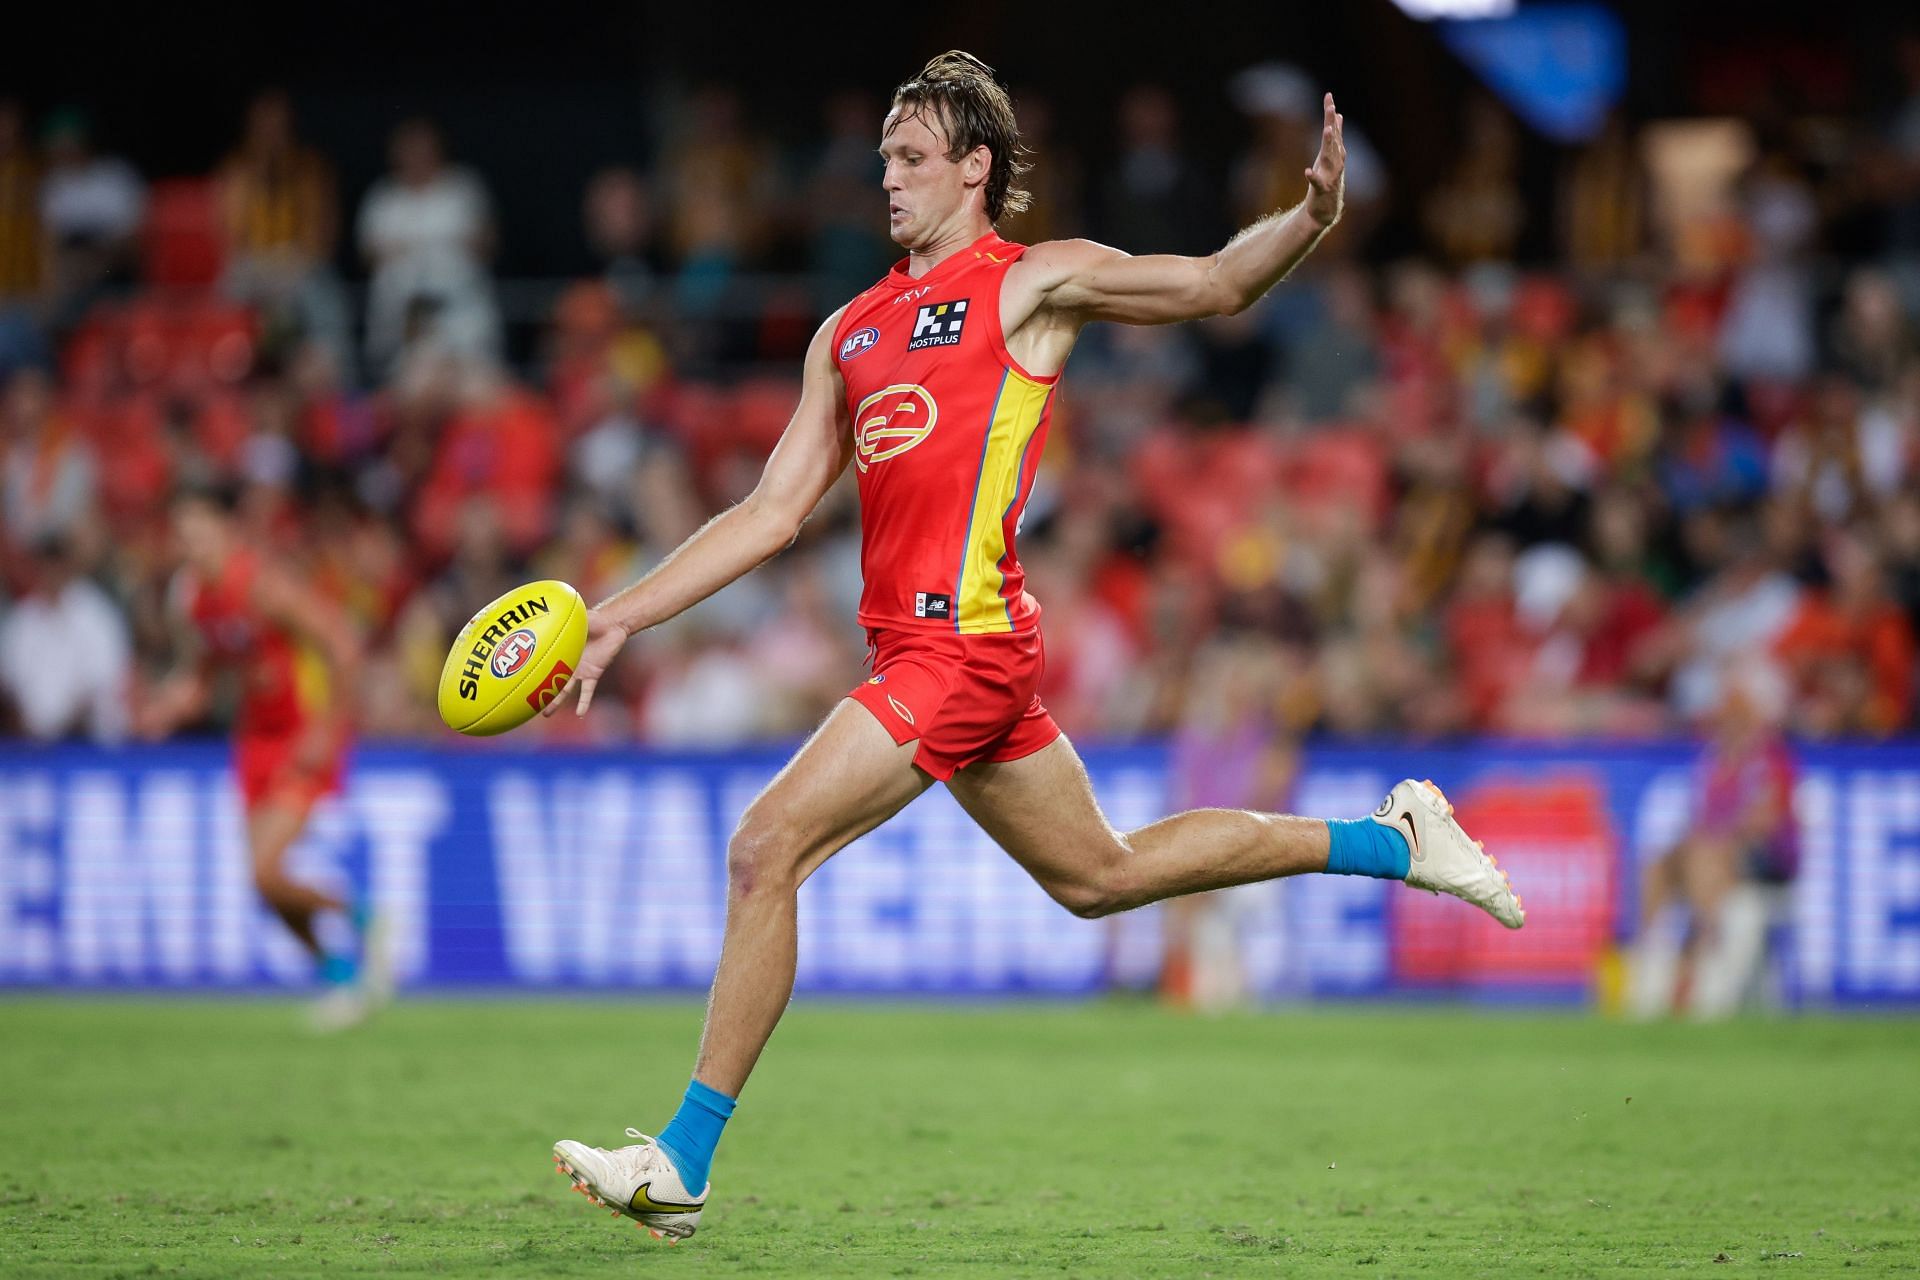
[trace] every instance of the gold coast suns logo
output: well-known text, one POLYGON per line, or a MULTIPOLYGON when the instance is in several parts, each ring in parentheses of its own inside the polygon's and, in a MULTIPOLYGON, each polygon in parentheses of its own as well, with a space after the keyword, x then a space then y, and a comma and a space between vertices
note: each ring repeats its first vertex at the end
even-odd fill
POLYGON ((867 396, 860 403, 854 415, 856 445, 855 462, 862 473, 874 464, 903 454, 925 440, 935 426, 938 412, 936 402, 925 388, 917 384, 894 384, 867 396))

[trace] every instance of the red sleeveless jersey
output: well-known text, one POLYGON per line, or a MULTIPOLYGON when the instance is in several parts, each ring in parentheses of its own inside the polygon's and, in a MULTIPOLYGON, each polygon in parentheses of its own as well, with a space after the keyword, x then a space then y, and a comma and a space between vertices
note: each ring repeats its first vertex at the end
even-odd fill
POLYGON ((300 727, 321 710, 326 700, 324 672, 290 633, 261 614, 251 600, 260 562, 255 552, 243 551, 231 555, 219 575, 210 580, 189 572, 183 576, 184 604, 214 663, 236 673, 241 688, 235 726, 240 735, 285 733, 300 727))
POLYGON ((1040 607, 1025 588, 1014 542, 1044 446, 1054 377, 1039 378, 1021 369, 1006 350, 999 309, 1002 282, 1009 267, 1027 250, 990 233, 917 279, 906 273, 906 261, 848 305, 833 338, 835 360, 843 376, 852 424, 862 519, 863 594, 858 616, 863 626, 979 634, 1025 631, 1036 626, 1040 607))

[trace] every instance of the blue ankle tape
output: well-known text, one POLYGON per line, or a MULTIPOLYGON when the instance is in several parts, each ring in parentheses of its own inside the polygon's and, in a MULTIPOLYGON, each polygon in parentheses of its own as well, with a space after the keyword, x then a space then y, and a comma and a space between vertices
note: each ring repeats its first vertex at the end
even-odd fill
POLYGON ((1360 875, 1404 881, 1410 869, 1410 848, 1404 835, 1369 818, 1346 820, 1328 820, 1330 846, 1326 871, 1331 874, 1360 875))
POLYGON ((668 1156, 688 1193, 699 1196, 707 1185, 714 1152, 725 1125, 735 1108, 736 1100, 695 1080, 690 1082, 679 1108, 655 1141, 668 1156))

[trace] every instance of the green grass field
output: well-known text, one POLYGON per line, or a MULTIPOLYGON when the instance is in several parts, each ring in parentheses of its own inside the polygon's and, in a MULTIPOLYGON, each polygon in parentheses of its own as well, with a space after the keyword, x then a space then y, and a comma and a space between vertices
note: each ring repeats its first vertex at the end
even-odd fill
POLYGON ((1120 1005, 956 1008, 796 1007, 774 1041, 719 1152, 714 1201, 695 1240, 671 1250, 568 1193, 547 1152, 560 1135, 614 1146, 624 1124, 658 1127, 682 1088, 699 1019, 694 1006, 454 1001, 403 1006, 360 1034, 316 1041, 282 1003, 0 1001, 0 1276, 926 1276, 1583 1275, 1678 1271, 1863 1275, 1920 1269, 1920 1022, 1862 1019, 1629 1028, 1589 1018, 1389 1009, 1197 1018, 1120 1005))

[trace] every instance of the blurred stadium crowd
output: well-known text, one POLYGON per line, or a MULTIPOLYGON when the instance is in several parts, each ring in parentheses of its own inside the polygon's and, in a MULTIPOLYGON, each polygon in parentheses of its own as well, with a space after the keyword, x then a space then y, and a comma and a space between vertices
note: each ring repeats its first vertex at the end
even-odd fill
MULTIPOLYGON (((1245 315, 1168 329, 1095 328, 1074 355, 1020 546, 1048 627, 1047 702, 1069 732, 1110 737, 1169 731, 1192 717, 1254 715, 1284 734, 1649 736, 1693 730, 1736 678, 1793 732, 1813 738, 1890 735, 1913 726, 1920 538, 1920 43, 1902 47, 1908 95, 1890 112, 1839 120, 1757 107, 1748 118, 1616 123, 1562 159, 1552 202, 1522 197, 1519 124, 1488 99, 1467 109, 1448 179, 1426 192, 1400 191, 1354 119, 1348 218, 1295 279, 1245 315), (1369 241, 1389 209, 1414 218, 1426 251, 1384 262, 1369 241), (1517 248, 1550 218, 1554 255, 1523 264, 1517 248)), ((548 290, 547 322, 525 342, 510 335, 501 299, 527 290, 492 278, 489 185, 513 179, 461 166, 426 119, 393 130, 388 174, 365 192, 342 192, 279 93, 249 104, 229 158, 211 175, 153 182, 94 143, 83 113, 0 106, 0 723, 34 738, 123 736, 139 700, 179 651, 168 605, 167 495, 196 480, 241 482, 250 536, 298 564, 360 622, 372 645, 357 704, 366 736, 435 735, 434 684, 451 635, 481 603, 532 575, 564 578, 595 599, 640 573, 753 482, 797 395, 797 361, 817 321, 898 257, 885 236, 874 149, 883 102, 852 93, 830 99, 809 155, 776 150, 725 88, 689 94, 652 165, 607 167, 575 194, 598 274, 548 290)), ((857 510, 846 482, 775 564, 633 644, 588 723, 543 723, 545 734, 703 746, 805 732, 860 677, 857 510)), ((1036 209, 1001 228, 1016 241, 1086 234, 1132 251, 1208 252, 1244 223, 1296 200, 1317 134, 1317 87, 1294 68, 1266 64, 1231 82, 1246 132, 1230 172, 1192 162, 1175 98, 1147 84, 1117 96, 1111 162, 1096 169, 1053 141, 1045 100, 1017 94, 1035 158, 1036 209)))

